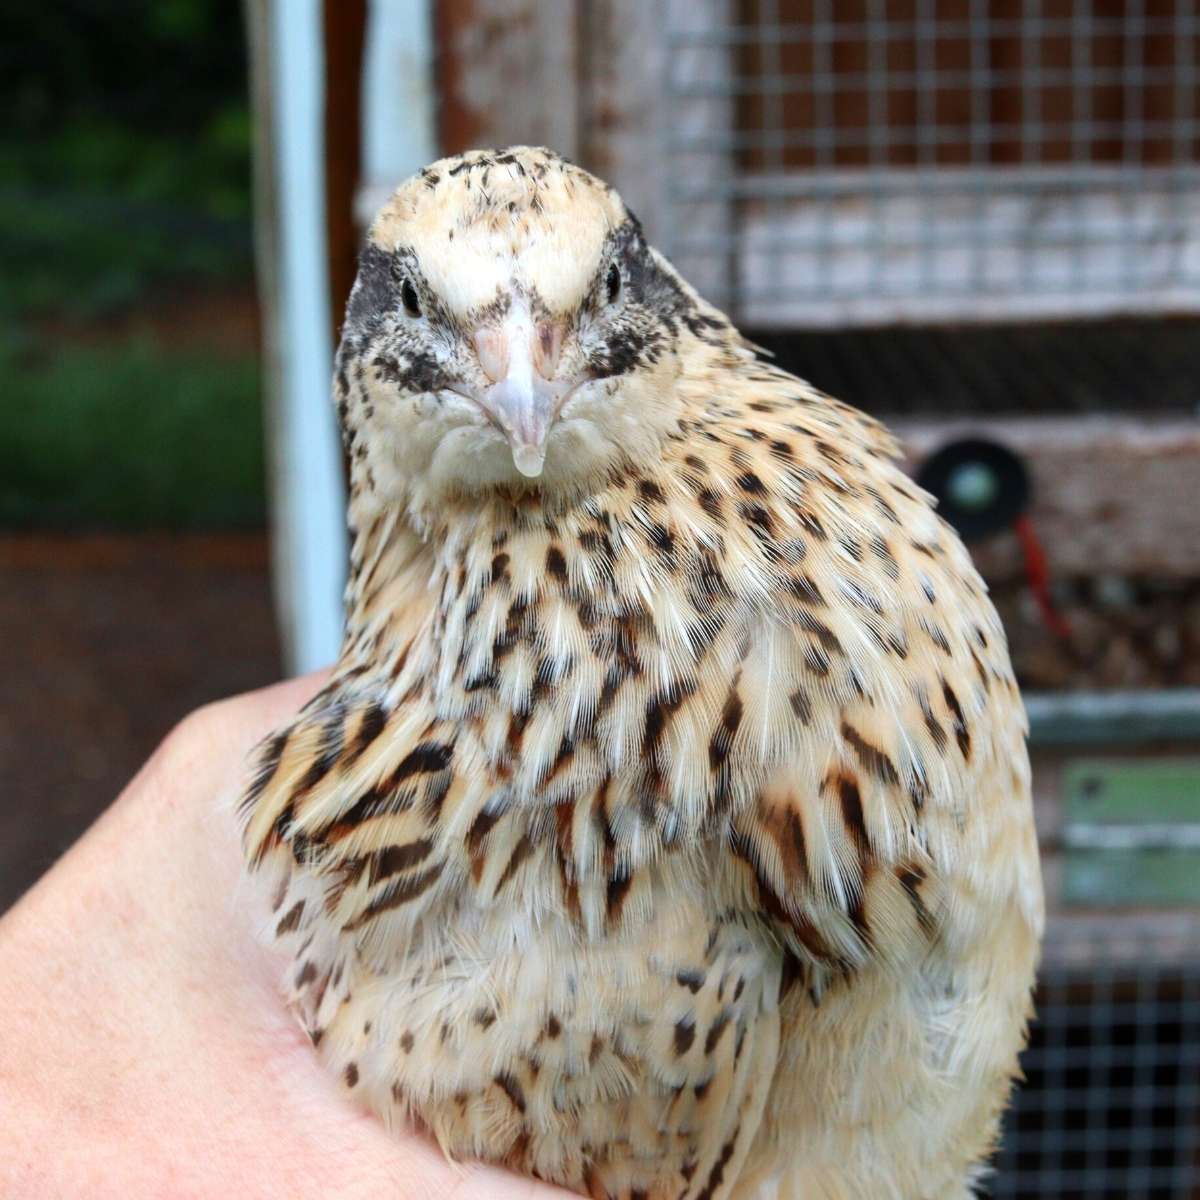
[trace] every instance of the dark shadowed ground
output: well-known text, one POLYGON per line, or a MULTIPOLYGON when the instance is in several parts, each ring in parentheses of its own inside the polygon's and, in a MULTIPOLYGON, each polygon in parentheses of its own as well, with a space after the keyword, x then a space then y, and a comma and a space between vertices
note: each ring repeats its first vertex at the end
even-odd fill
POLYGON ((1162 416, 1194 413, 1196 402, 1195 380, 1200 322, 1192 318, 1127 318, 1067 323, 1045 322, 988 326, 898 326, 879 329, 814 330, 785 333, 751 333, 752 340, 774 354, 777 363, 836 397, 878 416, 1093 415, 1112 412, 1162 416))
POLYGON ((279 676, 278 652, 269 587, 265 539, 258 535, 29 537, 0 536, 0 780, 0 911, 7 907, 68 847, 122 788, 159 741, 180 718, 204 702, 271 682, 279 676))

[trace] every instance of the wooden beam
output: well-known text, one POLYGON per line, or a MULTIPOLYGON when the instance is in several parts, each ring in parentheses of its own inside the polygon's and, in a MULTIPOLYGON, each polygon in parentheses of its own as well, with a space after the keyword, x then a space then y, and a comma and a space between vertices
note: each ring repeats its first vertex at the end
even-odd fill
POLYGON ((322 17, 324 40, 324 146, 328 267, 332 332, 336 343, 346 303, 354 279, 360 238, 355 218, 355 199, 361 175, 362 153, 361 88, 367 5, 366 0, 324 0, 322 17))

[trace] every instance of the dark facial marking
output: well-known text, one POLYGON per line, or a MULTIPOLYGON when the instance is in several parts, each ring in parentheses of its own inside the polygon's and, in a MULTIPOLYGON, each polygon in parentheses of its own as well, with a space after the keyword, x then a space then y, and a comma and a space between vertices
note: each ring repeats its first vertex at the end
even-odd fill
POLYGON ((593 284, 592 291, 616 310, 610 318, 606 313, 603 347, 591 355, 589 365, 595 378, 604 378, 623 374, 640 366, 657 363, 674 342, 682 326, 704 325, 694 301, 688 296, 673 275, 663 268, 649 249, 639 223, 632 216, 610 234, 602 260, 604 276, 593 284))
POLYGON ((606 299, 609 304, 614 304, 620 296, 622 279, 620 269, 615 262, 610 264, 606 278, 606 299))
POLYGON ((446 320, 421 278, 414 252, 404 246, 391 252, 369 241, 360 253, 358 274, 348 302, 336 364, 339 388, 345 395, 349 364, 354 361, 371 363, 381 379, 413 393, 439 391, 450 381, 432 349, 429 326, 446 320), (425 325, 407 325, 402 315, 430 318, 425 325))
POLYGON ((401 286, 401 298, 404 309, 407 315, 412 318, 419 318, 422 314, 422 307, 415 287, 410 279, 405 277, 401 286))

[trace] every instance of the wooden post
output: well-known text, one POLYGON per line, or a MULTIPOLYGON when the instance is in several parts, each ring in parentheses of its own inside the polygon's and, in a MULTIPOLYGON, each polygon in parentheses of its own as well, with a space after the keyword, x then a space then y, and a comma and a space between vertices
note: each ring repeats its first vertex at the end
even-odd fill
POLYGON ((545 145, 570 159, 578 158, 580 145, 579 46, 580 10, 585 0, 444 0, 436 6, 436 36, 440 101, 438 136, 444 153, 451 154, 478 147, 496 147, 520 143, 545 145))
POLYGON ((324 0, 323 9, 325 103, 324 108, 324 140, 327 246, 332 331, 335 341, 339 335, 345 304, 354 281, 360 237, 355 215, 355 201, 362 174, 362 72, 368 0, 324 0))

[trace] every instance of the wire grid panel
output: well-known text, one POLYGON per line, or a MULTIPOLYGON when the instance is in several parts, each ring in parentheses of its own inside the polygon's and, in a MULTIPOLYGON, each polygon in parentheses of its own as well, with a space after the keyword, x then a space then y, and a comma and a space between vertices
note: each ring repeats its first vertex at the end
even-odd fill
POLYGON ((1200 1192, 1200 918, 1193 914, 1149 923, 1138 916, 1116 914, 1092 921, 1060 918, 1049 926, 1037 999, 1038 1011, 1030 1046, 1021 1061, 1027 1079, 1015 1096, 988 1193, 999 1200, 1193 1200, 1200 1192))
POLYGON ((688 275, 747 324, 761 329, 912 320, 1000 319, 1200 311, 1200 17, 1197 0, 702 0, 667 0, 664 142, 669 251, 688 275))

